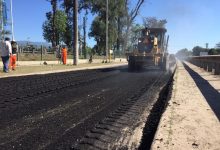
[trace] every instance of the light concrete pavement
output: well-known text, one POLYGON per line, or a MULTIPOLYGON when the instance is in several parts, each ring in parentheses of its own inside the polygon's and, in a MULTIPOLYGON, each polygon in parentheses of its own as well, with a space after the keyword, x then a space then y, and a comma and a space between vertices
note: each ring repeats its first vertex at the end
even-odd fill
POLYGON ((153 143, 151 147, 152 150, 191 150, 195 149, 202 150, 220 150, 220 76, 215 76, 205 71, 204 70, 189 63, 182 64, 181 62, 178 62, 176 72, 174 78, 174 83, 171 95, 171 99, 169 100, 168 105, 160 121, 153 143))
MULTIPOLYGON (((52 65, 61 64, 61 62, 57 60, 57 61, 18 61, 16 62, 17 66, 30 66, 43 65, 44 63, 45 62, 49 65, 52 65)), ((128 61, 124 58, 115 58, 117 59, 112 59, 112 62, 122 62, 126 63, 128 61)), ((89 60, 87 59, 79 59, 79 64, 84 64, 89 63, 89 60)), ((103 59, 93 59, 93 63, 102 63, 103 59)), ((71 59, 67 59, 67 64, 69 65, 73 64, 73 60, 71 59)), ((0 62, 0 67, 4 66, 3 65, 1 61, 0 62)))
POLYGON ((16 71, 11 71, 8 73, 3 73, 3 71, 0 71, 0 78, 10 77, 19 76, 35 75, 40 74, 45 74, 63 72, 74 71, 92 69, 109 68, 114 67, 127 66, 127 62, 123 62, 118 61, 120 62, 102 63, 90 63, 92 64, 86 63, 82 63, 76 66, 68 64, 68 65, 55 64, 39 65, 29 65, 17 66, 16 71))

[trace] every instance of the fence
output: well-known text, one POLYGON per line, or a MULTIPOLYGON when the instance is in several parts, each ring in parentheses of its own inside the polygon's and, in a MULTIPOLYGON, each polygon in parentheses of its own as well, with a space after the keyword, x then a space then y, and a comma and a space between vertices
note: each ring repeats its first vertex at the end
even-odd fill
MULTIPOLYGON (((30 45, 26 45, 28 46, 19 46, 17 54, 17 60, 20 61, 54 61, 58 59, 56 56, 56 51, 50 47, 38 46, 30 45)), ((116 55, 112 55, 111 59, 122 58, 126 58, 125 55, 119 55, 121 56, 116 55)), ((98 56, 100 55, 93 55, 93 59, 105 59, 105 57, 104 55, 98 56)), ((69 49, 68 55, 68 59, 73 59, 73 53, 71 49, 69 49)), ((79 57, 80 59, 84 59, 83 54, 79 52, 79 57)), ((87 54, 87 58, 85 59, 89 59, 90 58, 90 54, 87 54)))
POLYGON ((209 56, 198 56, 190 57, 189 56, 188 61, 197 66, 204 69, 205 70, 209 72, 214 72, 215 75, 219 75, 220 73, 220 55, 213 55, 209 56))
POLYGON ((17 53, 17 60, 22 61, 33 61, 37 60, 35 61, 50 60, 56 60, 56 55, 54 51, 54 50, 41 46, 28 45, 26 46, 19 46, 17 53))

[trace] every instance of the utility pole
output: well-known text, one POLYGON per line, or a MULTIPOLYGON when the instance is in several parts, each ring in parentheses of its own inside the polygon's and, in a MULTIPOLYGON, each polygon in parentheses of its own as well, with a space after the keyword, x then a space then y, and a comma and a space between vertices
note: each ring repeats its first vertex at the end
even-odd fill
POLYGON ((10 0, 10 7, 11 21, 11 27, 12 37, 12 41, 16 40, 14 38, 14 28, 13 15, 13 11, 12 7, 13 9, 12 0, 10 0))
POLYGON ((74 8, 73 12, 74 10, 73 14, 74 12, 73 23, 74 21, 73 26, 74 30, 73 35, 74 33, 73 38, 74 36, 73 49, 73 55, 74 55, 73 59, 73 63, 74 65, 78 65, 78 56, 79 58, 78 53, 78 0, 74 0, 74 8))
POLYGON ((1 25, 0 23, 1 29, 1 34, 0 32, 1 35, 0 36, 3 41, 4 37, 4 23, 3 19, 4 21, 3 16, 3 0, 0 0, 0 21, 1 25))
POLYGON ((205 46, 206 44, 206 48, 208 51, 208 45, 210 44, 206 43, 205 46))
MULTIPOLYGON (((109 55, 108 44, 108 8, 109 10, 108 5, 108 0, 106 0, 106 61, 108 61, 108 58, 111 58, 107 55, 109 55)), ((110 60, 109 59, 109 61, 110 61, 110 60)))
POLYGON ((87 56, 86 45, 86 28, 87 16, 86 18, 87 13, 83 18, 83 55, 85 60, 87 56))

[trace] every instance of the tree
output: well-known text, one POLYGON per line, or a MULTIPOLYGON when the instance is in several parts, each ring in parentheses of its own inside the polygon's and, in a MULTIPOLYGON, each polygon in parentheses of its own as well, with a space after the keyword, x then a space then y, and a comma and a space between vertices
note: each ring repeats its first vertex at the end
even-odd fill
POLYGON ((91 33, 90 31, 89 36, 94 37, 94 38, 97 43, 95 47, 97 53, 100 54, 104 54, 105 50, 104 52, 105 46, 105 22, 101 20, 102 19, 98 16, 97 16, 92 23, 91 28, 91 33))
POLYGON ((56 37, 55 24, 55 17, 57 10, 57 0, 46 0, 49 1, 51 4, 52 8, 52 12, 50 16, 51 20, 51 25, 50 23, 51 29, 50 30, 51 34, 50 32, 51 36, 51 41, 49 42, 52 42, 52 47, 55 47, 56 45, 56 41, 57 41, 56 37))
POLYGON ((165 24, 167 23, 166 19, 160 20, 159 20, 155 17, 146 17, 148 18, 143 18, 143 23, 145 27, 150 28, 165 28, 165 24))
MULTIPOLYGON (((106 40, 105 36, 106 24, 106 1, 100 0, 81 0, 80 3, 80 10, 84 9, 88 10, 89 9, 93 14, 97 14, 97 17, 94 19, 90 29, 89 36, 95 38, 97 44, 96 45, 97 52, 100 54, 105 54, 104 49, 105 51, 105 46, 106 40)), ((108 17, 109 22, 109 26, 108 30, 110 34, 109 34, 108 38, 109 38, 108 44, 112 47, 115 45, 117 37, 117 31, 116 16, 118 15, 117 12, 117 7, 118 1, 109 1, 109 19, 108 17)))
POLYGON ((200 56, 200 52, 208 52, 208 50, 199 46, 195 46, 192 50, 193 57, 194 56, 200 56))
POLYGON ((136 47, 137 49, 138 38, 140 38, 140 32, 139 31, 144 28, 142 25, 138 24, 134 24, 131 26, 131 30, 130 39, 128 43, 128 47, 127 50, 130 51, 134 49, 136 47))
POLYGON ((48 19, 44 22, 42 27, 43 31, 43 36, 46 41, 54 43, 54 47, 55 46, 60 44, 60 42, 64 42, 65 37, 64 36, 64 35, 66 31, 66 22, 67 18, 64 12, 60 10, 57 10, 54 18, 51 12, 46 13, 46 18, 48 19), (55 42, 54 40, 55 38, 55 42))
POLYGON ((209 50, 208 53, 210 55, 220 55, 220 48, 214 48, 216 49, 213 48, 209 50))
POLYGON ((139 12, 141 5, 146 1, 144 0, 138 0, 132 9, 130 6, 129 8, 130 4, 131 1, 127 0, 123 0, 125 1, 125 10, 126 14, 125 12, 126 23, 126 27, 124 36, 123 36, 125 40, 123 45, 123 49, 126 50, 128 46, 128 39, 132 37, 130 37, 131 35, 131 27, 135 19, 139 12))
POLYGON ((64 0, 62 5, 66 14, 67 18, 66 25, 66 30, 64 36, 64 42, 68 47, 72 47, 72 43, 73 37, 72 39, 73 27, 73 20, 72 22, 73 15, 72 11, 73 7, 73 1, 71 0, 64 0))
MULTIPOLYGON (((57 45, 57 44, 60 39, 55 39, 58 38, 57 31, 55 23, 56 19, 56 14, 57 12, 60 13, 58 9, 59 8, 63 9, 66 15, 66 19, 65 23, 66 23, 65 27, 66 27, 64 35, 62 38, 62 41, 69 47, 73 46, 72 45, 72 41, 73 25, 73 15, 72 10, 74 5, 72 0, 45 0, 51 3, 52 10, 50 18, 51 19, 50 24, 50 28, 47 29, 50 30, 50 42, 51 42, 53 47, 57 45), (62 2, 61 5, 57 2, 62 2), (61 6, 63 7, 60 7, 61 6)), ((59 13, 58 15, 60 15, 59 13)))
POLYGON ((117 14, 116 18, 117 28, 117 38, 116 47, 115 47, 117 51, 116 50, 116 54, 119 54, 120 57, 122 50, 123 52, 125 41, 126 41, 124 37, 125 37, 126 21, 127 17, 125 16, 127 16, 127 12, 129 12, 125 9, 127 9, 126 4, 124 0, 120 0, 122 1, 117 1, 116 7, 117 9, 116 8, 117 14))
POLYGON ((167 23, 166 19, 160 20, 159 20, 155 17, 146 17, 148 18, 144 18, 143 21, 144 26, 148 28, 165 28, 166 23, 167 23))
POLYGON ((86 10, 85 16, 83 18, 83 55, 85 60, 87 57, 87 45, 86 40, 87 34, 86 36, 87 32, 86 30, 87 24, 87 19, 88 11, 86 10))
MULTIPOLYGON (((122 50, 127 48, 128 39, 130 39, 130 32, 132 24, 138 14, 139 10, 141 6, 145 0, 138 0, 132 9, 130 6, 132 6, 130 4, 131 0, 113 0, 109 1, 109 19, 108 17, 109 23, 109 34, 109 45, 113 48, 117 48, 118 51, 120 46, 122 46, 122 50)), ((106 14, 106 1, 104 0, 80 0, 80 10, 83 9, 90 9, 93 14, 97 14, 99 18, 94 20, 94 21, 96 25, 98 21, 105 26, 106 14)), ((100 34, 96 36, 102 36, 102 41, 97 41, 97 43, 96 50, 97 48, 99 52, 101 48, 105 49, 106 48, 102 46, 105 44, 105 35, 103 36, 102 34, 105 33, 105 28, 102 27, 104 26, 99 26, 102 32, 101 34, 98 32, 97 34, 100 34)), ((91 32, 90 36, 95 36, 96 32, 92 31, 93 27, 91 27, 91 32)))

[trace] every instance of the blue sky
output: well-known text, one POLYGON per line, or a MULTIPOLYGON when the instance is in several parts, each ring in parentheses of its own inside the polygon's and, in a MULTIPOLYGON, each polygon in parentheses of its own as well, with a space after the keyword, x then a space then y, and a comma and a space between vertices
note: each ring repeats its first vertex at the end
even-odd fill
MULTIPOLYGON (((168 19, 167 27, 168 33, 170 37, 169 48, 169 52, 174 53, 178 50, 185 48, 191 49, 195 46, 200 46, 205 47, 205 43, 209 43, 209 47, 214 47, 216 43, 220 42, 220 0, 146 0, 145 4, 143 5, 137 18, 136 22, 142 24, 142 18, 151 16, 156 17, 159 19, 168 19)), ((46 20, 45 13, 51 10, 50 3, 45 0, 13 0, 14 24, 15 40, 25 40, 29 39, 31 41, 44 41, 42 34, 42 22, 46 20)), ((88 39, 89 45, 93 45, 94 43, 93 39, 88 39)), ((93 16, 89 15, 89 19, 88 26, 91 25, 92 17, 93 16)), ((79 15, 79 23, 82 22, 82 15, 79 15)), ((10 0, 6 0, 7 4, 10 0)))
MULTIPOLYGON (((44 20, 45 22, 46 18, 45 13, 49 11, 50 11, 50 3, 45 0, 12 0, 13 2, 13 8, 14 26, 15 40, 26 40, 28 39, 32 41, 44 41, 43 37, 42 36, 42 25, 44 20)), ((9 3, 9 1, 10 0, 7 0, 5 1, 9 3)), ((8 5, 7 4, 9 10, 9 4, 8 5)))
POLYGON ((137 20, 138 22, 142 22, 142 16, 154 16, 160 19, 167 19, 168 22, 167 25, 168 34, 170 35, 169 50, 171 52, 175 52, 180 49, 185 48, 191 49, 196 45, 200 46, 205 47, 205 43, 209 43, 209 47, 214 47, 216 43, 220 42, 220 0, 149 0, 142 8, 140 13, 141 15, 137 20))

